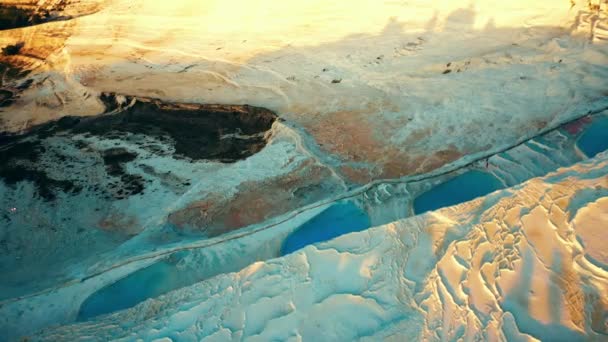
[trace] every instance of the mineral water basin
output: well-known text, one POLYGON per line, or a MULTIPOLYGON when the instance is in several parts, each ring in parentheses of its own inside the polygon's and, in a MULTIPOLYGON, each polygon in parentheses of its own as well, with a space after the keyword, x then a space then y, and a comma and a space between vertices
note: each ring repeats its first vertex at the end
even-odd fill
POLYGON ((371 226, 369 216, 352 202, 342 202, 333 205, 305 223, 286 238, 282 247, 281 254, 286 255, 298 250, 308 245, 329 240, 341 235, 366 229, 371 226))
MULTIPOLYGON (((183 269, 177 265, 181 257, 176 257, 159 261, 149 266, 139 270, 99 290, 86 299, 81 306, 78 316, 78 321, 84 321, 94 317, 132 307, 150 298, 154 298, 170 291, 196 283, 204 279, 202 270, 190 269, 183 269)), ((301 226, 287 238, 282 247, 281 254, 288 254, 310 244, 325 241, 349 232, 358 231, 371 227, 370 220, 366 213, 351 202, 343 202, 331 206, 301 226)))
POLYGON ((447 181, 438 185, 417 197, 414 201, 414 208, 415 214, 419 214, 469 201, 488 194, 494 191, 504 188, 504 186, 496 177, 489 173, 476 170, 470 170, 447 181))
POLYGON ((193 284, 201 280, 199 275, 194 272, 181 271, 175 260, 161 260, 149 266, 139 270, 118 281, 99 290, 86 299, 81 306, 77 320, 84 321, 96 316, 117 311, 131 307, 149 298, 154 298, 175 289, 193 284))
POLYGON ((577 142, 578 148, 587 156, 591 158, 604 151, 608 149, 608 116, 602 116, 592 121, 592 122, 583 132, 577 142))

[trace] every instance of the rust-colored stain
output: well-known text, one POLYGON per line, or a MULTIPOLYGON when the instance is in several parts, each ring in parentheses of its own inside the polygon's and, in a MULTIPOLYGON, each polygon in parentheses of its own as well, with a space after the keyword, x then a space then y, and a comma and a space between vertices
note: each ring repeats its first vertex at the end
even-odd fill
POLYGON ((322 199, 325 193, 320 187, 324 181, 331 176, 329 170, 311 161, 306 161, 290 173, 262 181, 250 181, 239 184, 235 197, 225 198, 223 194, 213 193, 202 200, 194 202, 187 207, 170 214, 168 220, 177 230, 198 233, 203 233, 209 236, 215 236, 247 226, 287 212, 296 207, 302 206, 322 199))

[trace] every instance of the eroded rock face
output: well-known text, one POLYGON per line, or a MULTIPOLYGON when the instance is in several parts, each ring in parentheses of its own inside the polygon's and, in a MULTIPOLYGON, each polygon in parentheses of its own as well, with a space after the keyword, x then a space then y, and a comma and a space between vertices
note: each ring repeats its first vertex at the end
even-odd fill
POLYGON ((0 177, 8 184, 16 184, 22 181, 29 181, 35 184, 39 195, 47 200, 53 200, 59 191, 66 193, 79 192, 85 187, 100 192, 99 196, 111 196, 118 199, 141 193, 145 187, 145 180, 141 175, 129 173, 124 165, 137 159, 142 150, 154 155, 193 160, 209 160, 229 163, 246 158, 260 151, 266 144, 269 130, 277 117, 273 112, 262 108, 247 106, 175 104, 169 104, 153 99, 138 99, 121 96, 122 102, 116 102, 116 95, 106 94, 103 98, 104 103, 115 112, 94 117, 68 117, 38 126, 27 133, 19 135, 6 134, 0 137, 3 146, 0 150, 0 177), (89 168, 102 164, 108 177, 116 180, 102 187, 90 177, 89 168))
MULTIPOLYGON (((190 158, 194 160, 206 159, 224 162, 233 162, 247 157, 259 151, 266 143, 266 134, 278 116, 269 110, 262 108, 244 105, 210 105, 188 104, 172 104, 153 99, 136 99, 127 97, 120 100, 130 104, 117 115, 101 117, 86 120, 74 127, 74 131, 99 135, 106 135, 112 132, 120 134, 143 134, 157 137, 162 140, 168 138, 174 141, 175 155, 190 158)), ((107 106, 112 106, 113 94, 106 94, 102 97, 107 106)), ((118 107, 122 106, 113 100, 118 107)))
MULTIPOLYGON (((25 27, 39 24, 59 19, 56 13, 45 9, 41 10, 38 10, 34 7, 3 6, 0 10, 0 30, 4 30, 25 27)), ((59 5, 64 5, 65 1, 59 1, 59 5)), ((61 7, 56 7, 57 10, 61 10, 61 7)))
POLYGON ((47 1, 43 2, 32 0, 9 0, 4 2, 0 7, 0 30, 6 30, 31 26, 54 21, 67 20, 80 16, 93 13, 99 9, 98 5, 103 1, 85 0, 69 0, 47 1))

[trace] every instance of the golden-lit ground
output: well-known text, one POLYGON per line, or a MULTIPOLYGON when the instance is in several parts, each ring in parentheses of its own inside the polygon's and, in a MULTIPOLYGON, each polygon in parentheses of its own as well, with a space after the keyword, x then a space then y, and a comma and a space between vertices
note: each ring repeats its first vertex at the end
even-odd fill
MULTIPOLYGON (((253 104, 270 108, 310 135, 321 150, 339 159, 345 177, 355 180, 398 177, 432 170, 468 154, 488 152, 489 146, 507 145, 581 113, 571 108, 578 103, 589 103, 604 96, 607 86, 604 78, 596 77, 591 68, 607 63, 602 36, 607 34, 594 16, 585 3, 573 6, 567 1, 489 1, 467 4, 451 1, 333 1, 282 2, 268 1, 91 1, 100 11, 74 19, 1 32, 0 44, 25 43, 16 65, 37 69, 37 87, 23 93, 17 105, 1 115, 5 128, 15 130, 67 114, 87 115, 100 113, 101 108, 94 95, 101 90, 178 102, 253 104), (589 43, 589 29, 597 36, 589 43), (514 68, 519 76, 504 73, 514 68), (539 97, 550 99, 539 103, 539 97)), ((79 2, 68 1, 63 11, 80 7, 79 2)))

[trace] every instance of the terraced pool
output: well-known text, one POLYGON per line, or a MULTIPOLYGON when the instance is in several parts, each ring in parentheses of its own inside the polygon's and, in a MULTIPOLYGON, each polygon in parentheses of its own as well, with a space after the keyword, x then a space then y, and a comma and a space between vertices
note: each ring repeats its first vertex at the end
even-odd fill
POLYGON ((281 255, 289 254, 302 248, 308 245, 329 240, 338 236, 352 232, 364 230, 371 226, 370 220, 367 214, 352 202, 342 202, 331 206, 304 224, 289 236, 287 238, 282 246, 281 255))

